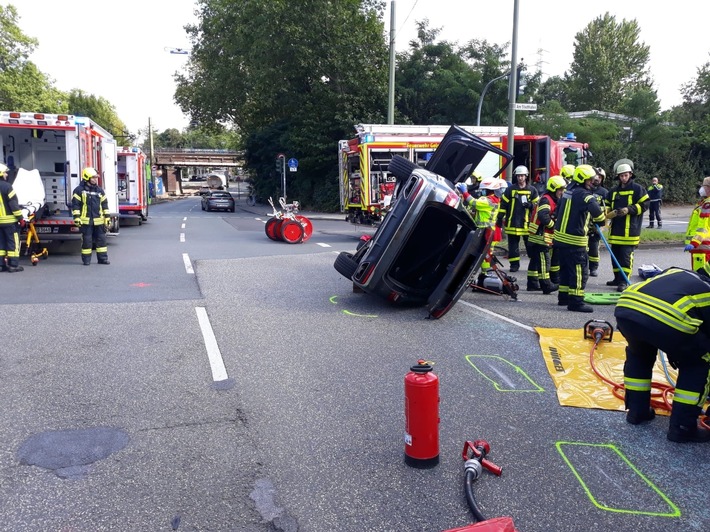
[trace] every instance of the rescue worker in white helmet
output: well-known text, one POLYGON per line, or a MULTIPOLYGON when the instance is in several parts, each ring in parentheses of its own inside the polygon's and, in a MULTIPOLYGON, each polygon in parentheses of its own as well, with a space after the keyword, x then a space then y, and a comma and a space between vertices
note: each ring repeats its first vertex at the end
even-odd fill
MULTIPOLYGON (((601 237, 596 228, 596 224, 591 221, 588 234, 589 240, 588 247, 589 273, 590 277, 597 277, 600 260, 599 248, 600 248, 601 237)), ((595 168, 597 175, 593 178, 591 191, 596 197, 599 204, 606 213, 606 204, 608 195, 608 191, 603 185, 606 174, 602 168, 595 168)), ((605 225, 602 222, 601 226, 605 225)))
POLYGON ((503 195, 498 216, 498 223, 506 232, 508 243, 508 258, 510 265, 510 272, 517 272, 520 268, 520 239, 522 238, 527 251, 528 239, 528 225, 532 208, 538 200, 537 190, 528 183, 529 170, 523 165, 515 167, 514 174, 515 183, 508 187, 503 195))
POLYGON ((550 250, 553 242, 555 213, 558 200, 564 192, 566 185, 565 180, 560 176, 551 176, 548 180, 545 193, 541 196, 533 211, 529 225, 529 239, 530 259, 528 269, 527 291, 541 290, 544 294, 549 294, 559 289, 558 285, 550 282, 550 250))
POLYGON ((592 180, 597 173, 591 165, 581 165, 576 168, 571 184, 567 188, 558 202, 553 245, 559 254, 560 266, 560 281, 558 297, 558 305, 566 305, 569 311, 592 313, 594 308, 584 302, 584 290, 588 277, 587 262, 588 228, 590 219, 596 223, 604 221, 604 212, 591 192, 592 180))
POLYGON ((0 163, 0 261, 2 271, 12 272, 11 273, 23 271, 23 267, 19 266, 20 244, 19 238, 18 223, 22 223, 23 218, 22 213, 15 191, 12 186, 7 180, 9 169, 4 163, 0 163))
POLYGON ((710 430, 698 427, 698 418, 710 388, 710 305, 710 277, 676 267, 672 267, 659 274, 629 287, 621 294, 614 312, 618 328, 627 342, 624 370, 625 404, 628 411, 626 421, 634 425, 653 420, 656 414, 651 407, 652 373, 658 350, 665 352, 671 365, 678 370, 667 436, 668 440, 681 443, 710 441, 710 430))
MULTIPOLYGON (((502 230, 496 223, 498 213, 502 196, 507 187, 508 183, 503 179, 495 177, 489 177, 482 179, 479 188, 481 194, 475 201, 472 208, 474 220, 476 226, 486 228, 485 234, 485 238, 491 242, 488 254, 492 255, 496 245, 502 238, 502 230)), ((492 267, 487 255, 481 265, 481 271, 478 278, 477 285, 482 287, 484 281, 486 272, 492 267)))
MULTIPOLYGON (((633 254, 640 241, 643 213, 647 208, 649 197, 644 187, 634 181, 634 174, 633 163, 627 159, 619 161, 613 166, 618 182, 609 192, 607 219, 611 220, 608 242, 614 256, 621 267, 627 279, 631 276, 633 267, 633 254)), ((614 279, 607 282, 606 286, 615 286, 620 293, 628 286, 624 277, 614 261, 612 260, 614 279)))
POLYGON ((106 233, 110 218, 110 214, 107 197, 103 189, 98 186, 98 173, 93 167, 87 167, 82 171, 81 184, 74 189, 72 199, 72 212, 75 225, 80 229, 82 237, 81 257, 83 265, 88 266, 91 262, 92 249, 95 245, 98 264, 110 265, 108 258, 106 233))

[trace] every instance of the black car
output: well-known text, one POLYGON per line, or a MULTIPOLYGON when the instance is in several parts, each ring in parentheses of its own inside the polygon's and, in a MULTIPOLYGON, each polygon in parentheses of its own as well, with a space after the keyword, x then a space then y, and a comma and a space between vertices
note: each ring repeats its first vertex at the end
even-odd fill
POLYGON ((513 156, 456 126, 452 126, 432 156, 425 169, 402 157, 394 156, 388 170, 397 177, 394 203, 371 239, 353 254, 346 252, 339 253, 334 268, 364 292, 375 294, 393 303, 403 305, 426 305, 430 316, 436 318, 443 316, 455 303, 469 285, 489 250, 484 228, 478 228, 454 188, 455 183, 462 182, 475 171, 488 176, 498 176, 511 161, 513 156))
POLYGON ((235 212, 235 201, 232 195, 226 191, 212 190, 202 196, 201 205, 203 211, 222 210, 227 210, 231 212, 235 212))

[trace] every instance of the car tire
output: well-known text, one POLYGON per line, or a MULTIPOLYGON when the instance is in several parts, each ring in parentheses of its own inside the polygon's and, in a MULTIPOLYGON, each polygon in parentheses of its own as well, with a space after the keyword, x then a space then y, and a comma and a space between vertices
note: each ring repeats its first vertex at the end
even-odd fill
POLYGON ((358 266, 358 262, 354 259, 352 254, 348 252, 341 252, 336 258, 334 265, 334 268, 342 275, 348 279, 352 279, 353 276, 357 270, 358 266))
POLYGON ((388 171, 394 175, 400 181, 406 180, 417 167, 417 165, 411 161, 401 156, 394 155, 388 165, 388 171))
POLYGON ((228 210, 233 213, 235 212, 235 207, 232 207, 232 208, 228 210))

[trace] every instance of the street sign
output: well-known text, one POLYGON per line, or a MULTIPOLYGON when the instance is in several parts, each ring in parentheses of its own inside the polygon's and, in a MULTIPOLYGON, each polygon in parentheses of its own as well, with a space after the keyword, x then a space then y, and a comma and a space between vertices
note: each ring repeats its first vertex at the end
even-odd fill
POLYGON ((290 171, 292 172, 296 172, 297 171, 298 163, 297 159, 294 158, 290 158, 287 163, 290 171))
POLYGON ((536 111, 537 109, 537 104, 535 103, 516 103, 515 106, 515 110, 522 111, 536 111))

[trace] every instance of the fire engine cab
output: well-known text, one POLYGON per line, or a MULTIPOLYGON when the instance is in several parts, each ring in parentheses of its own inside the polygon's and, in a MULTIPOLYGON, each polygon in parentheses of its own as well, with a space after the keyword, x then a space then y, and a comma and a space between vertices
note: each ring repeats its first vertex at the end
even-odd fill
MULTIPOLYGON (((450 126, 391 125, 357 124, 355 138, 339 141, 339 178, 341 211, 349 222, 369 224, 378 223, 387 209, 393 193, 396 179, 388 171, 389 162, 394 155, 399 155, 419 165, 424 167, 450 126)), ((587 145, 576 141, 572 134, 558 141, 542 135, 525 135, 523 128, 514 128, 514 166, 523 165, 530 170, 530 183, 543 190, 550 176, 559 174, 560 168, 566 164, 584 164, 590 156, 587 145)), ((508 152, 508 127, 458 126, 508 152)), ((498 171, 500 160, 485 161, 478 169, 490 167, 492 175, 498 171)))
POLYGON ((39 173, 44 187, 44 205, 39 206, 35 215, 35 228, 41 240, 47 241, 75 239, 80 237, 79 229, 74 226, 71 208, 73 190, 79 185, 82 168, 94 167, 99 175, 99 184, 105 192, 108 200, 111 222, 109 230, 115 233, 119 228, 118 191, 116 173, 116 144, 111 134, 90 119, 71 115, 0 111, 0 144, 2 148, 2 159, 9 168, 9 182, 14 181, 20 169, 39 173))

